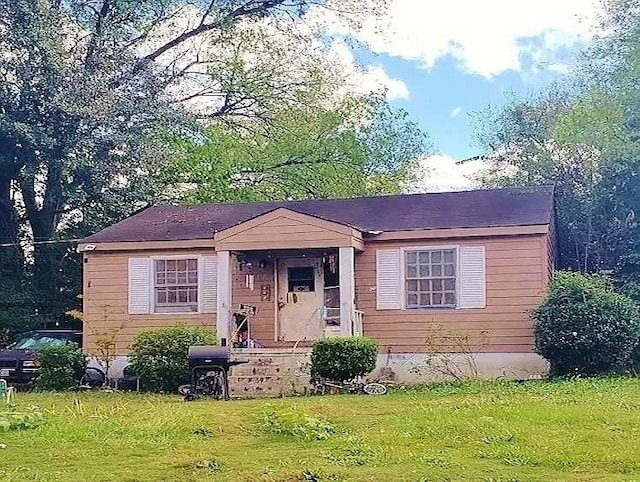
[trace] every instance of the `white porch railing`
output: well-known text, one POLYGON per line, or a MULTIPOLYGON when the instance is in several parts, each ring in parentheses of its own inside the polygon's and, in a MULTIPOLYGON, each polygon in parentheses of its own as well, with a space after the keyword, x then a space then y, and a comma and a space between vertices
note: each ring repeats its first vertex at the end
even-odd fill
POLYGON ((363 320, 364 312, 358 310, 354 310, 351 321, 352 325, 351 329, 352 335, 357 336, 363 336, 363 320))
POLYGON ((341 334, 346 334, 354 336, 362 336, 363 332, 363 320, 364 312, 353 309, 348 326, 349 331, 345 332, 340 330, 340 325, 339 308, 329 308, 325 307, 323 310, 323 316, 325 332, 325 335, 333 336, 341 334))

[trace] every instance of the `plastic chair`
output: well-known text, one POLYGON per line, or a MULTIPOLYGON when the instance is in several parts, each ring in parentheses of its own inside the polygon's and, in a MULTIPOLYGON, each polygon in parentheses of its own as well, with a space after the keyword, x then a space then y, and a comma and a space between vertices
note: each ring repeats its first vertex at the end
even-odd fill
POLYGON ((7 404, 11 403, 12 400, 14 396, 14 391, 15 391, 14 387, 9 387, 5 379, 0 379, 0 397, 5 398, 7 404))

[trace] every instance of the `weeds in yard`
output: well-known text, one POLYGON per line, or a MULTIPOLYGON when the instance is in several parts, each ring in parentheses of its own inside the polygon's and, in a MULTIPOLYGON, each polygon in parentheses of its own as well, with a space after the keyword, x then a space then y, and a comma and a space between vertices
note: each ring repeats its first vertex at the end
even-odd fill
POLYGON ((346 446, 342 446, 335 448, 327 455, 327 459, 332 461, 338 465, 345 467, 364 466, 376 459, 377 452, 367 445, 361 442, 353 444, 353 442, 347 441, 346 446))
POLYGON ((27 430, 35 428, 42 424, 44 421, 44 416, 38 407, 33 406, 26 411, 19 411, 13 410, 0 412, 0 432, 6 432, 14 430, 27 430))
POLYGON ((108 405, 107 404, 95 406, 88 408, 80 398, 75 398, 70 406, 65 409, 71 418, 88 418, 93 419, 108 420, 118 416, 134 415, 130 412, 130 405, 126 402, 119 402, 114 398, 115 403, 108 405))
POLYGON ((270 406, 264 414, 261 421, 261 427, 264 432, 274 435, 302 439, 307 441, 320 440, 325 440, 339 432, 338 428, 333 424, 327 421, 312 417, 303 412, 298 406, 294 405, 287 409, 277 408, 270 406))
POLYGON ((193 466, 196 471, 203 472, 213 473, 221 471, 223 469, 223 465, 220 461, 213 459, 209 460, 201 460, 195 463, 193 466))
POLYGON ((448 329, 442 325, 438 324, 430 326, 425 341, 425 360, 412 366, 410 371, 417 375, 461 381, 466 380, 476 380, 480 377, 476 358, 490 345, 490 337, 488 331, 481 331, 476 340, 468 334, 448 329))
POLYGON ((328 473, 324 471, 320 470, 312 469, 306 469, 298 480, 306 482, 313 482, 336 481, 340 481, 345 480, 344 476, 337 474, 328 473))
POLYGON ((444 452, 440 452, 436 454, 426 454, 420 457, 419 460, 428 467, 435 468, 450 469, 455 468, 460 466, 460 464, 450 459, 452 458, 444 452))

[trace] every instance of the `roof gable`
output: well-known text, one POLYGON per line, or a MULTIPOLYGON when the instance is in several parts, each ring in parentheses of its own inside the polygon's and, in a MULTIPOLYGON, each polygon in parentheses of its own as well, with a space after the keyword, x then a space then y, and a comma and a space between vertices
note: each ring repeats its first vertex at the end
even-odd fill
POLYGON ((303 247, 308 248, 318 248, 344 246, 362 247, 362 237, 360 232, 348 226, 298 212, 285 208, 278 208, 250 219, 215 234, 215 242, 217 250, 290 249, 303 247))

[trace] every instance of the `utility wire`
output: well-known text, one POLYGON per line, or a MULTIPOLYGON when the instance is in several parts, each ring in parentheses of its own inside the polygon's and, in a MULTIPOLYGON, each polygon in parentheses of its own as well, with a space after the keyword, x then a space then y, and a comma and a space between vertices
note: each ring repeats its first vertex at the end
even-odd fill
POLYGON ((48 244, 71 243, 80 242, 83 238, 78 239, 60 240, 55 240, 33 241, 26 241, 22 243, 0 243, 0 247, 9 247, 22 246, 23 244, 38 245, 48 244))

